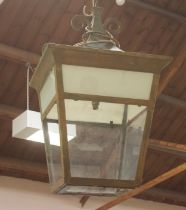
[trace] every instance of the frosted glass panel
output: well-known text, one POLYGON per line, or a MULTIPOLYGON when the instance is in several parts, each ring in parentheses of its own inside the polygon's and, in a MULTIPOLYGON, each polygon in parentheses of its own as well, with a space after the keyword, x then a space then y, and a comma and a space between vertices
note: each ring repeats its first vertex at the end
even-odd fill
POLYGON ((66 65, 62 65, 63 79, 64 87, 64 91, 70 93, 77 93, 82 94, 97 95, 115 97, 142 99, 148 100, 150 96, 151 88, 153 77, 152 73, 135 72, 120 70, 115 70, 100 68, 88 67, 78 66, 66 65))
POLYGON ((54 69, 48 76, 45 83, 42 88, 40 92, 41 109, 41 110, 43 113, 51 101, 54 97, 56 93, 55 84, 55 82, 54 69))

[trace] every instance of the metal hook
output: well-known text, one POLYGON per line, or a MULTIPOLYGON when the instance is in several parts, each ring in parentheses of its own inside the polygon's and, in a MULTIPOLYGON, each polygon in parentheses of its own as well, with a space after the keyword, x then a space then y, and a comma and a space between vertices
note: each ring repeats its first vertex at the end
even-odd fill
POLYGON ((25 64, 26 68, 32 71, 33 73, 34 69, 30 63, 28 62, 26 63, 25 64))

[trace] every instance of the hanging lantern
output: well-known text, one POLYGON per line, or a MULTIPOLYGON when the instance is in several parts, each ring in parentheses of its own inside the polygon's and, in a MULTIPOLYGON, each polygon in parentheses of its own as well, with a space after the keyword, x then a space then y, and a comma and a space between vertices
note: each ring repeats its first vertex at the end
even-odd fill
POLYGON ((114 195, 120 192, 120 190, 133 188, 139 185, 142 179, 144 164, 153 112, 155 104, 159 78, 161 70, 167 66, 171 61, 170 57, 137 53, 124 52, 119 49, 117 43, 108 31, 105 30, 101 24, 100 17, 101 8, 94 2, 93 6, 92 19, 83 36, 83 42, 75 46, 69 46, 53 44, 47 44, 44 49, 42 56, 31 81, 30 85, 37 90, 40 103, 40 108, 45 139, 45 145, 49 176, 52 190, 57 193, 75 194, 114 195))

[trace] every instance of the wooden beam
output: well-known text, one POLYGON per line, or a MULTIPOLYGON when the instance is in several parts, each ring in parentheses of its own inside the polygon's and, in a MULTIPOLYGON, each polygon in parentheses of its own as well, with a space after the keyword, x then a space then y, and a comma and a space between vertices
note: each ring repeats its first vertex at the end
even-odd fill
MULTIPOLYGON (((10 176, 21 178, 29 179, 37 181, 48 182, 48 177, 47 168, 45 164, 43 163, 39 163, 13 158, 0 156, 0 173, 1 175, 10 176)), ((145 192, 136 198, 157 201, 161 202, 165 202, 171 204, 186 206, 185 194, 177 193, 176 193, 172 191, 163 190, 158 188, 153 189, 145 192)), ((81 201, 81 205, 85 204, 89 196, 85 196, 81 201)))
POLYGON ((186 109, 186 102, 182 100, 178 99, 174 97, 163 94, 161 94, 158 98, 158 100, 160 100, 164 102, 168 103, 174 106, 179 108, 186 109))
POLYGON ((186 23, 186 17, 185 17, 182 15, 178 14, 174 12, 169 11, 158 6, 153 5, 149 3, 146 3, 142 1, 138 0, 127 0, 127 2, 135 6, 141 7, 141 8, 152 11, 153 12, 160 14, 166 17, 174 19, 182 23, 186 23))
POLYGON ((186 159, 186 145, 178 144, 166 141, 153 140, 151 139, 149 144, 149 148, 160 151, 172 154, 182 158, 186 159))
MULTIPOLYGON (((186 145, 178 144, 166 141, 163 141, 151 139, 149 144, 149 148, 160 151, 175 155, 184 159, 186 159, 186 145)), ((80 201, 80 202, 83 208, 84 204, 85 205, 89 198, 89 196, 83 196, 80 201)))
POLYGON ((147 190, 148 190, 172 177, 173 177, 186 170, 186 162, 169 171, 148 182, 144 184, 139 187, 135 188, 135 189, 121 195, 117 198, 98 208, 95 210, 107 210, 123 202, 124 201, 129 199, 147 190))
MULTIPOLYGON (((140 199, 145 200, 157 202, 169 204, 171 205, 184 206, 186 207, 186 193, 176 192, 172 190, 168 190, 162 189, 155 187, 140 194, 134 197, 137 199, 140 199)), ((82 208, 85 205, 89 197, 90 196, 83 196, 80 201, 82 208)))
MULTIPOLYGON (((4 157, 0 156, 0 174, 3 175, 29 179, 38 181, 47 182, 48 182, 48 177, 47 168, 45 164, 41 163, 37 163, 29 161, 17 159, 16 158, 4 157)), ((151 200, 161 202, 165 202, 171 204, 186 206, 186 203, 185 194, 177 193, 170 191, 164 190, 157 188, 151 190, 149 190, 143 193, 139 196, 136 197, 138 198, 147 200, 151 200)), ((81 201, 81 203, 83 206, 86 202, 89 196, 85 196, 81 201)))
MULTIPOLYGON (((24 110, 16 108, 15 107, 2 104, 0 104, 0 118, 3 119, 7 118, 9 119, 13 119, 18 116, 18 115, 24 111, 24 110)), ((173 105, 177 107, 182 109, 186 109, 186 102, 183 101, 167 95, 163 94, 162 93, 159 97, 159 101, 160 100, 173 105)), ((141 114, 143 113, 142 111, 141 114)), ((130 121, 129 124, 131 123, 130 121)))
MULTIPOLYGON (((25 110, 19 109, 17 108, 12 106, 1 104, 0 105, 0 118, 2 119, 7 118, 12 119, 16 117, 25 110)), ((172 105, 177 107, 179 108, 186 109, 186 102, 185 102, 174 97, 169 96, 164 94, 161 94, 158 99, 167 103, 172 104, 172 105)), ((143 113, 142 111, 141 115, 143 113)), ((130 125, 130 122, 129 123, 130 125)))
POLYGON ((26 160, 19 159, 7 157, 0 156, 0 174, 3 175, 16 177, 23 178, 40 181, 47 182, 48 182, 48 175, 47 168, 46 164, 42 163, 34 162, 26 160))
POLYGON ((166 71, 164 72, 163 73, 160 79, 160 83, 158 91, 158 96, 160 96, 160 95, 172 79, 178 71, 183 66, 186 59, 186 44, 185 42, 179 51, 175 59, 166 71))
POLYGON ((0 43, 0 57, 5 58, 5 59, 19 63, 29 63, 33 65, 37 65, 38 61, 39 61, 40 55, 33 53, 20 49, 10 46, 0 43))
POLYGON ((11 119, 13 119, 17 117, 17 116, 23 112, 23 110, 10 106, 2 104, 0 104, 0 118, 3 119, 8 119, 6 118, 11 119))
MULTIPOLYGON (((38 63, 40 56, 40 55, 23 50, 16 48, 0 43, 0 57, 2 57, 6 59, 20 63, 26 63, 28 62, 32 64, 32 65, 36 65, 38 63)), ((176 73, 181 67, 185 61, 186 57, 186 43, 182 49, 180 49, 180 50, 177 57, 176 58, 172 63, 166 72, 162 75, 159 88, 158 95, 159 96, 170 81, 176 73)))
POLYGON ((181 206, 185 206, 186 207, 186 193, 176 192, 172 190, 167 190, 158 188, 154 188, 149 190, 148 190, 137 196, 135 198, 146 200, 148 200, 158 202, 170 204, 175 205, 181 206))
POLYGON ((83 196, 80 200, 81 207, 85 207, 84 206, 90 197, 91 196, 83 196))

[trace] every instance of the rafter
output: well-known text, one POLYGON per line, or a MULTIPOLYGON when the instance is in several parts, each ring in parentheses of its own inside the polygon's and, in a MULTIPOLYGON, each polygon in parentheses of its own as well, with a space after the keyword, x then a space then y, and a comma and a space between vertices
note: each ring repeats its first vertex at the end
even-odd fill
MULTIPOLYGON (((178 192, 172 191, 174 190, 169 190, 161 189, 157 187, 155 187, 140 194, 136 196, 135 197, 135 198, 145 200, 158 202, 163 203, 171 204, 181 206, 185 206, 186 208, 186 194, 184 193, 178 192)), ((81 206, 84 207, 84 206, 89 198, 89 196, 83 196, 80 201, 81 206)))
POLYGON ((81 207, 85 207, 84 206, 90 197, 91 196, 82 196, 82 198, 80 200, 81 207))
MULTIPOLYGON (((20 159, 0 156, 0 169, 1 175, 14 176, 14 177, 30 179, 38 181, 47 182, 48 182, 48 176, 46 164, 42 163, 38 163, 26 160, 22 160, 20 159)), ((152 188, 154 189, 145 192, 139 196, 137 196, 141 199, 153 200, 161 202, 164 202, 166 199, 168 203, 171 203, 179 205, 186 206, 186 204, 185 195, 180 193, 175 193, 172 191, 166 191, 161 189, 155 188, 156 189, 152 188)), ((89 196, 85 196, 85 198, 81 200, 81 204, 85 203, 85 202, 88 197, 89 196)))
POLYGON ((178 144, 166 141, 153 140, 151 139, 149 144, 149 148, 160 151, 172 154, 182 158, 186 159, 186 145, 178 144))
MULTIPOLYGON (((16 48, 0 43, 0 57, 2 57, 9 60, 14 61, 21 63, 26 63, 28 62, 34 65, 35 65, 38 63, 40 55, 23 50, 16 48)), ((158 95, 159 96, 173 77, 183 64, 185 62, 186 56, 186 43, 179 51, 177 56, 176 58, 169 67, 167 71, 162 75, 159 88, 158 95)))
POLYGON ((21 113, 23 112, 23 110, 10 106, 2 104, 0 104, 0 118, 2 119, 7 118, 5 119, 9 118, 7 119, 12 119, 16 117, 21 113))
MULTIPOLYGON (((34 65, 35 65, 38 63, 40 55, 33 53, 20 49, 13 47, 0 43, 0 57, 13 61, 20 63, 26 63, 28 62, 34 65)), ((176 73, 178 71, 185 61, 186 57, 186 43, 179 51, 177 56, 176 58, 169 67, 167 71, 162 76, 160 82, 159 90, 158 95, 159 96, 176 73)))
POLYGON ((0 156, 0 169, 1 175, 4 175, 17 177, 22 178, 26 178, 39 181, 48 182, 48 175, 47 168, 46 164, 19 159, 7 157, 0 156))
POLYGON ((38 63, 39 59, 40 56, 34 53, 30 52, 20 49, 10 46, 0 43, 0 57, 5 58, 5 59, 19 63, 28 63, 28 62, 34 65, 36 65, 38 63))
POLYGON ((157 98, 160 100, 167 103, 179 108, 186 109, 186 102, 182 100, 178 99, 174 97, 163 94, 162 94, 157 98))
POLYGON ((153 5, 149 3, 144 2, 140 0, 128 0, 126 1, 135 6, 136 6, 140 7, 144 9, 149 10, 153 12, 157 13, 166 17, 174 19, 182 23, 186 23, 186 17, 185 17, 182 15, 178 14, 174 12, 169 11, 158 6, 153 5))
POLYGON ((143 194, 141 194, 134 197, 137 198, 145 200, 149 200, 159 202, 170 204, 181 206, 185 206, 186 208, 186 193, 176 192, 172 190, 167 190, 156 187, 141 193, 143 194))
MULTIPOLYGON (((149 143, 149 148, 160 151, 168 153, 175 155, 184 159, 186 159, 186 145, 178 144, 166 141, 155 140, 151 139, 149 143)), ((84 206, 88 200, 89 198, 89 196, 83 196, 80 201, 81 205, 84 206)))
POLYGON ((95 210, 107 210, 123 202, 124 201, 129 199, 145 191, 150 189, 159 184, 177 175, 186 170, 186 162, 169 171, 148 182, 144 184, 139 187, 135 188, 135 189, 121 195, 117 198, 98 208, 95 210))
MULTIPOLYGON (((178 144, 167 141, 154 140, 152 139, 151 138, 149 146, 152 150, 153 149, 165 152, 179 156, 185 158, 186 156, 186 145, 178 144)), ((21 113, 23 112, 23 110, 10 106, 2 104, 0 104, 0 119, 12 119, 16 117, 21 113)))
POLYGON ((186 43, 184 43, 173 62, 171 63, 169 67, 165 72, 165 73, 162 74, 160 81, 160 83, 158 91, 158 96, 160 96, 160 95, 172 79, 178 71, 183 65, 186 59, 186 43))

